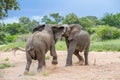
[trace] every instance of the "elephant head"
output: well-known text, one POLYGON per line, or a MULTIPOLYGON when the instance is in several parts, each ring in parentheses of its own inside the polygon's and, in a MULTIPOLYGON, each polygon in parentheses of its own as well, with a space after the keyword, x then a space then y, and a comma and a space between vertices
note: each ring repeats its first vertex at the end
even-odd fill
POLYGON ((81 25, 77 24, 72 24, 70 25, 62 25, 65 27, 64 30, 63 35, 61 36, 63 36, 69 40, 72 40, 74 38, 75 34, 80 32, 82 27, 81 25))
POLYGON ((58 27, 54 26, 53 25, 52 29, 54 36, 55 44, 57 41, 57 40, 61 38, 64 28, 63 26, 56 26, 58 27))

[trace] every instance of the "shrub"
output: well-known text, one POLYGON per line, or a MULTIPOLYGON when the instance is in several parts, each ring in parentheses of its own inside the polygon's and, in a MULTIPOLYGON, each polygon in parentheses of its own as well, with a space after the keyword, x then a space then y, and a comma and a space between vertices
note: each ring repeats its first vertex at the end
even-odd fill
POLYGON ((97 25, 96 27, 86 28, 85 30, 90 34, 94 34, 96 31, 97 29, 97 25))
POLYGON ((5 39, 6 35, 5 37, 5 32, 1 31, 0 34, 0 45, 5 43, 5 39))
POLYGON ((5 40, 6 43, 13 42, 17 39, 17 35, 6 35, 5 40))
POLYGON ((100 40, 101 39, 102 40, 115 39, 120 37, 120 30, 117 28, 106 25, 102 25, 104 26, 99 26, 96 32, 96 33, 100 40))

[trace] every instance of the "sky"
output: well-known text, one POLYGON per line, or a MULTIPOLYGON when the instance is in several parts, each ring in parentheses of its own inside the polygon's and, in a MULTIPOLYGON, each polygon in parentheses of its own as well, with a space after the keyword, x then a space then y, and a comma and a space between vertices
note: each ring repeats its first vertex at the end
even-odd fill
POLYGON ((18 19, 23 16, 29 17, 30 19, 34 19, 40 21, 41 17, 45 15, 49 15, 51 13, 58 13, 63 16, 65 16, 70 13, 75 13, 78 17, 91 16, 95 16, 99 18, 103 17, 105 14, 106 13, 114 13, 112 14, 119 13, 120 11, 120 0, 18 0, 18 1, 20 5, 20 10, 14 11, 13 10, 8 13, 9 16, 6 18, 4 20, 5 23, 9 23, 18 22, 18 19))

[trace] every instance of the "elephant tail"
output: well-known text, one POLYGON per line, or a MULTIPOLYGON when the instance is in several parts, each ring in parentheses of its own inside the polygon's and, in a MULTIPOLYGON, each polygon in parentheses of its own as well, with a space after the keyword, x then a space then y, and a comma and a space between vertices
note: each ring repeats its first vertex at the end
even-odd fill
POLYGON ((25 52, 26 50, 22 48, 16 47, 12 49, 14 52, 14 57, 16 52, 18 50, 25 52))
POLYGON ((33 47, 29 47, 27 50, 27 51, 31 57, 32 59, 36 60, 37 58, 37 56, 33 47))

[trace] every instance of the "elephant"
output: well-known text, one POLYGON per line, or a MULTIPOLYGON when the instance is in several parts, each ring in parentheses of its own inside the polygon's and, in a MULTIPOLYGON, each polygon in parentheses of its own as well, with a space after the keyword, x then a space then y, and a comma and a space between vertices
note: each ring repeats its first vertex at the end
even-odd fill
POLYGON ((67 47, 67 53, 68 51, 67 55, 66 66, 71 66, 72 64, 72 55, 74 54, 79 60, 79 64, 83 65, 84 61, 83 57, 78 53, 84 51, 85 65, 88 65, 88 55, 90 42, 90 38, 89 33, 83 30, 82 31, 82 26, 78 24, 69 24, 71 25, 63 24, 65 25, 61 25, 65 27, 64 30, 63 34, 62 35, 64 38, 65 36, 65 39, 67 47))
MULTIPOLYGON (((39 25, 34 28, 32 32, 33 33, 37 31, 42 31, 45 27, 45 25, 43 24, 41 25, 39 25)), ((12 49, 14 52, 14 56, 16 52, 18 50, 25 52, 26 52, 26 50, 22 48, 16 47, 12 49)))
POLYGON ((36 29, 32 35, 28 38, 26 45, 26 56, 27 62, 26 67, 24 73, 25 74, 27 74, 29 71, 30 66, 32 62, 32 59, 37 60, 38 60, 38 66, 37 71, 40 72, 42 68, 42 67, 46 65, 45 60, 45 55, 49 49, 50 51, 50 55, 53 57, 52 64, 56 65, 57 63, 58 65, 57 59, 57 55, 55 49, 55 44, 57 41, 61 36, 64 29, 65 28, 61 26, 51 25, 45 25, 43 30, 41 31, 38 30, 40 29, 36 29), (36 31, 37 30, 39 31, 36 31))

